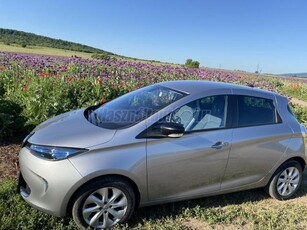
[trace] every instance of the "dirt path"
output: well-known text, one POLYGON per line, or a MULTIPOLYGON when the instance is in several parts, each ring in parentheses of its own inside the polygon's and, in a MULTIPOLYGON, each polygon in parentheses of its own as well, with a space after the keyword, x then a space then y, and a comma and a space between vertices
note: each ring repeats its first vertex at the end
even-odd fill
POLYGON ((301 105, 299 106, 307 107, 307 102, 306 101, 295 98, 292 98, 290 102, 292 102, 294 104, 301 105))

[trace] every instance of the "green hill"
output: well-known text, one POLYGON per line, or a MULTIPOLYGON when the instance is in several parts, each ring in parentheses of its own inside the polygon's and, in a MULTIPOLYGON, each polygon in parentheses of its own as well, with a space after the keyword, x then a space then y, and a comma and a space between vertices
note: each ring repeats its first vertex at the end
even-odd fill
POLYGON ((51 48, 67 50, 82 52, 89 53, 105 53, 111 55, 113 55, 113 53, 107 52, 103 50, 88 46, 77 43, 67 41, 59 39, 56 39, 31 33, 20 31, 10 29, 6 29, 0 28, 0 42, 4 43, 6 45, 18 45, 22 47, 33 46, 47 47, 51 48))
POLYGON ((89 46, 73 42, 57 39, 52 38, 27 32, 9 29, 0 28, 0 51, 7 52, 27 53, 36 54, 46 55, 65 56, 69 57, 75 55, 84 58, 103 59, 110 58, 110 56, 114 58, 154 63, 159 64, 174 64, 172 63, 162 62, 154 60, 148 60, 137 58, 129 57, 113 53, 89 46))

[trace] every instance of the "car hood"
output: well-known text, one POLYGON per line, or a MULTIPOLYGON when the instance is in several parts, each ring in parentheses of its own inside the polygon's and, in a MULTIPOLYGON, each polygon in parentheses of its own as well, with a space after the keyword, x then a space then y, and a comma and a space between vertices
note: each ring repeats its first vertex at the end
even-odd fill
POLYGON ((84 115, 84 109, 77 110, 62 114, 54 117, 44 122, 39 125, 33 130, 34 134, 30 137, 28 141, 33 144, 51 146, 71 147, 82 148, 87 148, 96 145, 105 143, 111 140, 117 131, 115 130, 104 129, 94 125, 87 120, 84 115))

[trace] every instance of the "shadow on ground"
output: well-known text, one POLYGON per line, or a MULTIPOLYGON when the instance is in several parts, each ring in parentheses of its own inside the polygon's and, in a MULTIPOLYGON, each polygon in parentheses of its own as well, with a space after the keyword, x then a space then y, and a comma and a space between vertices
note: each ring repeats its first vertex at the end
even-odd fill
MULTIPOLYGON (((268 200, 268 201, 273 199, 262 189, 256 189, 238 192, 221 195, 214 196, 198 199, 185 201, 147 207, 141 208, 136 211, 129 223, 130 227, 135 227, 140 221, 145 219, 148 220, 161 219, 166 217, 175 218, 179 215, 183 213, 187 209, 193 209, 198 207, 203 208, 211 208, 220 207, 222 208, 231 205, 238 205, 246 203, 252 203, 260 201, 268 200)), ((304 173, 303 179, 301 187, 293 199, 299 198, 307 196, 307 168, 304 173)))

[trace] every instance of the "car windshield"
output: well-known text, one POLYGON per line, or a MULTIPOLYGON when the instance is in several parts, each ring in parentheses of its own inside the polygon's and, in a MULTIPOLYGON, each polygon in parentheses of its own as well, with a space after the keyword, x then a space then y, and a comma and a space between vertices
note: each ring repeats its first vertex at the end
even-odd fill
POLYGON ((168 105, 182 98, 185 94, 168 88, 157 85, 153 85, 151 86, 145 87, 135 91, 131 92, 113 100, 89 112, 88 116, 88 120, 92 123, 100 127, 110 129, 119 129, 128 127, 133 125, 137 123, 153 114, 162 109, 168 105))

